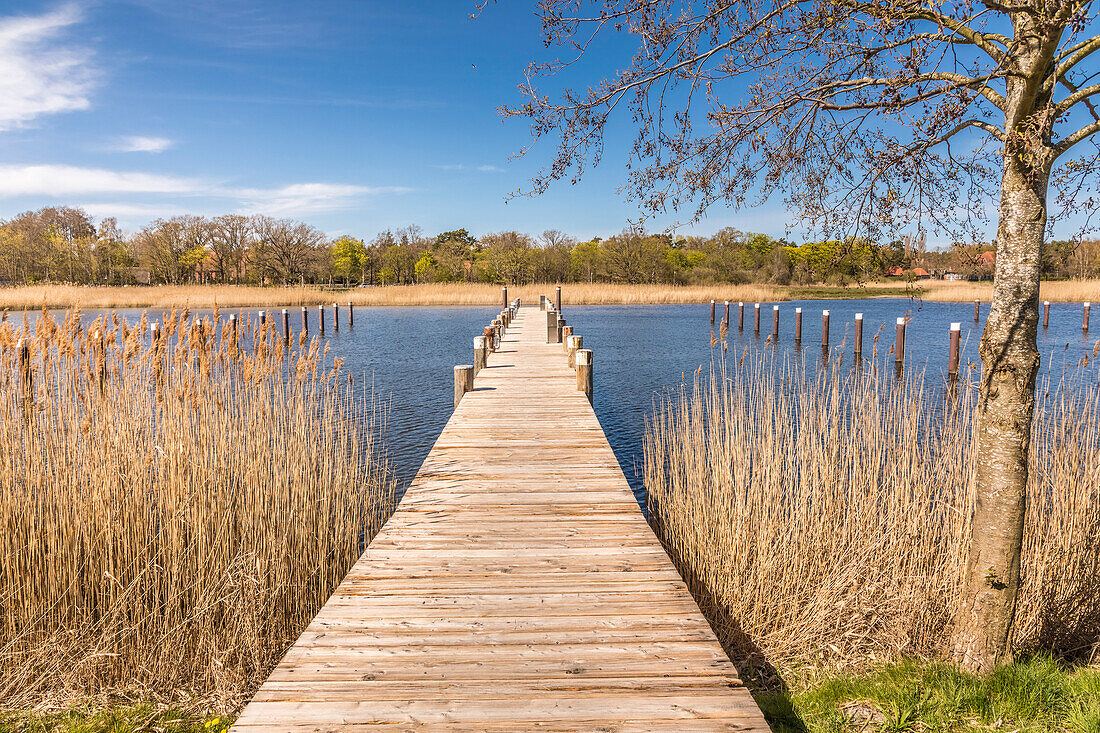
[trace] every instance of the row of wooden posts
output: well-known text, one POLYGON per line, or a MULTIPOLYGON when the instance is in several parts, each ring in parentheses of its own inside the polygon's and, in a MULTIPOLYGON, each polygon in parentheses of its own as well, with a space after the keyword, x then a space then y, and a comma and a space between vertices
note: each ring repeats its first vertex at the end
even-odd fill
MULTIPOLYGON (((561 343, 570 367, 576 371, 577 389, 584 392, 587 398, 592 401, 593 388, 592 351, 583 348, 582 336, 572 334, 572 329, 561 315, 561 288, 557 287, 555 301, 541 295, 540 309, 547 314, 547 343, 561 343)), ((454 370, 454 405, 456 409, 465 394, 473 390, 476 375, 487 366, 489 357, 499 349, 501 340, 518 312, 520 299, 508 301, 508 291, 506 285, 502 290, 502 311, 484 331, 482 335, 474 338, 474 365, 455 365, 454 370)))

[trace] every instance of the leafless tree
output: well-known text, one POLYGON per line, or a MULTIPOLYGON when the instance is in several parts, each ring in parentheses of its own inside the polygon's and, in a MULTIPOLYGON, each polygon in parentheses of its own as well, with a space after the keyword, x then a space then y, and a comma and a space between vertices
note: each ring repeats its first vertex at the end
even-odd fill
POLYGON ((978 480, 961 601, 952 633, 952 651, 962 668, 985 671, 1007 657, 1018 586, 1035 382, 1039 361, 1036 345, 1040 251, 1050 223, 1074 206, 1094 211, 1100 118, 1093 103, 1099 92, 1097 14, 1092 0, 949 0, 945 2, 842 0, 540 0, 537 6, 549 48, 566 55, 528 67, 524 104, 502 112, 530 118, 534 138, 555 137, 558 151, 529 191, 536 194, 561 177, 577 178, 601 157, 608 120, 622 106, 638 128, 626 191, 651 213, 686 207, 698 216, 717 200, 742 205, 777 193, 808 225, 834 237, 893 235, 917 220, 954 235, 981 232, 989 202, 998 202, 996 292, 980 346, 983 368, 980 396, 978 480), (615 77, 550 94, 538 87, 541 78, 555 85, 559 73, 603 44, 607 58, 619 53, 626 35, 634 37, 632 57, 621 57, 615 77))
POLYGON ((216 217, 211 221, 211 238, 212 260, 219 282, 239 281, 247 252, 253 243, 254 232, 252 219, 241 215, 229 214, 216 217))

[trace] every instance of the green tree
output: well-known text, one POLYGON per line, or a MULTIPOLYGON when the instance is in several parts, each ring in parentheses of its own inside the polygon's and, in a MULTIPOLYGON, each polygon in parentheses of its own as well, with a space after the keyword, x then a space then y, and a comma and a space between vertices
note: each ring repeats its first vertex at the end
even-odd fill
POLYGON ((345 235, 333 241, 330 249, 333 269, 338 277, 343 279, 346 285, 353 281, 362 282, 367 261, 367 249, 363 241, 349 236, 345 235))

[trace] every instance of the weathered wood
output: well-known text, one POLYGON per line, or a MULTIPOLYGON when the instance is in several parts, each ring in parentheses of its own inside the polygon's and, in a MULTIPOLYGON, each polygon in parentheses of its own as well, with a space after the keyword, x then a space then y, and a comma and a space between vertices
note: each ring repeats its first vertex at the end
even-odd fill
POLYGON ((576 369, 576 354, 583 346, 583 337, 579 335, 573 335, 569 346, 567 363, 570 369, 576 369))
POLYGON ((354 323, 354 314, 353 305, 352 301, 348 301, 347 305, 348 311, 348 327, 353 329, 354 323))
POLYGON ((794 339, 796 344, 800 344, 802 339, 802 307, 795 307, 795 314, 794 339))
POLYGON ((478 389, 465 393, 395 513, 240 716, 234 728, 241 731, 448 730, 477 731, 769 731, 765 721, 641 513, 591 407, 557 344, 545 344, 545 318, 535 306, 519 310, 492 367, 478 375, 478 389))
POLYGON ((565 324, 562 329, 562 349, 563 353, 568 353, 569 345, 569 340, 573 332, 573 327, 565 324))
POLYGON ((773 344, 778 342, 780 318, 780 307, 777 305, 773 305, 773 321, 772 336, 773 344))
POLYGON ((974 321, 975 323, 979 322, 980 312, 980 300, 975 298, 974 303, 974 321))
POLYGON ((1050 305, 1050 301, 1044 301, 1043 312, 1043 328, 1046 329, 1049 327, 1050 305))
POLYGON ((322 336, 325 334, 325 313, 323 305, 318 305, 319 332, 322 336))
POLYGON ((955 322, 950 324, 949 339, 949 349, 948 372, 949 377, 954 378, 958 374, 960 351, 961 327, 961 323, 955 322))
POLYGON ((856 313, 854 319, 854 363, 858 366, 862 366, 863 336, 863 324, 864 318, 863 313, 856 313))
POLYGON ((588 349, 577 350, 576 359, 577 364, 576 377, 577 390, 583 392, 591 404, 593 395, 593 368, 592 351, 588 349))
POLYGON ((896 337, 894 354, 895 358, 895 362, 898 366, 902 365, 904 361, 905 339, 905 335, 906 321, 905 317, 898 317, 896 321, 896 337))
POLYGON ((1087 332, 1089 330, 1090 310, 1090 303, 1085 301, 1083 309, 1083 331, 1087 332))
POLYGON ((474 337, 474 369, 475 375, 487 366, 487 350, 486 339, 484 336, 474 337))
POLYGON ((562 310, 562 289, 559 285, 556 288, 556 311, 560 313, 562 310))
POLYGON ((823 348, 828 348, 829 344, 830 330, 830 312, 827 310, 822 310, 822 334, 821 343, 823 348))
POLYGON ((465 394, 473 389, 474 377, 474 365, 456 365, 454 368, 454 406, 457 408, 465 394))
POLYGON ((284 334, 284 340, 285 344, 289 345, 291 340, 291 333, 289 321, 289 313, 288 309, 282 309, 281 313, 282 317, 282 322, 284 334))

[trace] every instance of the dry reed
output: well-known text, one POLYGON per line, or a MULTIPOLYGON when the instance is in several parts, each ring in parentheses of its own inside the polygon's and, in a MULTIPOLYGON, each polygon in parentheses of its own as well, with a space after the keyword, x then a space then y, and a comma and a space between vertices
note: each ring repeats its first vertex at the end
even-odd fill
POLYGON ((0 326, 0 573, 0 705, 23 705, 113 691, 134 691, 179 702, 184 694, 217 701, 227 710, 263 678, 323 603, 393 508, 395 487, 374 443, 376 410, 335 366, 327 367, 316 340, 285 347, 273 328, 232 327, 217 317, 191 322, 186 313, 166 319, 163 335, 153 342, 144 316, 136 326, 106 315, 85 329, 75 312, 59 323, 43 313, 32 332, 6 322, 0 326), (31 387, 29 393, 17 342, 28 338, 31 387))
MULTIPOLYGON (((960 570, 975 479, 975 385, 964 378, 954 390, 926 385, 919 374, 898 379, 834 364, 816 375, 761 353, 717 370, 662 403, 646 429, 645 478, 655 528, 722 637, 747 666, 767 664, 789 669, 807 665, 844 667, 912 655, 934 657, 943 654, 946 631, 958 596, 960 570)), ((1096 654, 1100 638, 1100 389, 1094 375, 1041 386, 1035 423, 1021 590, 1015 634, 1016 647, 1096 654)))

